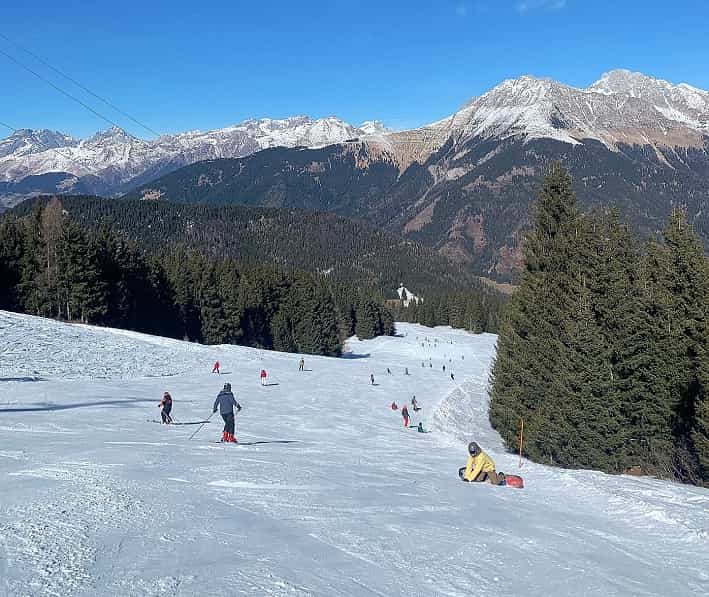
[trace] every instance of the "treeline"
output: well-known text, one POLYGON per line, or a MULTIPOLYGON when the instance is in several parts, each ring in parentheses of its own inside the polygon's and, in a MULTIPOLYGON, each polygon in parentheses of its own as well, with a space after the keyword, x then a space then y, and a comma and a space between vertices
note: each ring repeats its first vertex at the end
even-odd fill
MULTIPOLYGON (((395 297, 395 291, 401 282, 423 295, 445 291, 490 292, 464 265, 455 263, 431 249, 397 235, 385 232, 365 222, 341 217, 330 213, 297 209, 256 207, 240 205, 193 205, 162 201, 116 200, 77 196, 62 198, 62 205, 72 218, 84 228, 99 229, 106 226, 149 251, 167 251, 179 245, 219 259, 234 258, 241 263, 276 264, 285 269, 323 273, 332 281, 375 288, 386 297, 395 297)), ((47 196, 17 206, 12 212, 20 216, 29 214, 36 205, 47 205, 47 196)))
POLYGON ((42 316, 127 329, 210 344, 229 343, 269 349, 337 356, 341 351, 343 339, 355 333, 362 338, 394 333, 393 317, 382 305, 382 297, 374 291, 331 282, 321 276, 293 270, 285 271, 273 266, 240 263, 232 259, 219 259, 178 247, 168 252, 145 253, 138 245, 106 228, 87 229, 68 217, 59 200, 55 199, 46 204, 37 204, 30 215, 20 218, 7 217, 0 224, 0 308, 42 316))
POLYGON ((660 241, 650 240, 643 247, 614 211, 582 215, 578 210, 568 174, 557 164, 545 180, 539 196, 535 225, 525 244, 525 266, 518 292, 511 298, 499 335, 497 355, 491 377, 490 419, 510 449, 518 449, 520 422, 524 420, 524 454, 533 460, 568 467, 596 468, 609 472, 635 471, 695 483, 709 483, 709 268, 700 243, 680 210, 672 213, 660 241))
POLYGON ((446 325, 476 333, 488 332, 497 333, 506 298, 499 293, 471 292, 461 292, 428 296, 423 302, 410 302, 406 308, 401 300, 398 305, 391 304, 395 320, 417 323, 430 327, 442 325, 446 325))

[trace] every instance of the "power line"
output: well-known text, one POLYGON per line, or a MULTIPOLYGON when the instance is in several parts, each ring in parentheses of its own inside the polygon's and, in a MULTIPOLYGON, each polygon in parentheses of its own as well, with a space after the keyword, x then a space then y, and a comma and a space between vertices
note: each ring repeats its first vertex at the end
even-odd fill
POLYGON ((10 60, 42 81, 46 83, 62 94, 76 102, 103 120, 114 126, 125 133, 123 128, 117 123, 99 112, 72 94, 66 91, 31 68, 25 65, 10 54, 1 49, 0 48, 0 53, 10 60))
POLYGON ((46 60, 18 43, 9 38, 0 31, 0 37, 29 55, 50 69, 66 79, 84 91, 105 104, 155 136, 159 137, 160 133, 124 111, 109 100, 97 94, 75 79, 63 71, 55 67, 46 60))

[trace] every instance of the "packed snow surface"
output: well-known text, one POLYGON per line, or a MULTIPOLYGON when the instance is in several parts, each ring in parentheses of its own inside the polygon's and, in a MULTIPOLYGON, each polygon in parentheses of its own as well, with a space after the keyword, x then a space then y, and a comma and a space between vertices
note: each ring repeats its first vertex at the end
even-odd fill
POLYGON ((526 462, 520 470, 516 456, 505 452, 487 417, 487 379, 496 337, 400 323, 400 336, 349 342, 347 358, 334 359, 305 356, 305 372, 298 372, 299 356, 230 346, 207 347, 128 332, 64 324, 0 311, 0 595, 316 595, 320 596, 527 595, 705 595, 709 593, 709 491, 651 479, 562 470, 526 462), (190 440, 198 425, 163 426, 150 421, 159 418, 157 404, 164 389, 172 392, 176 422, 193 423, 209 415, 215 395, 225 381, 231 382, 244 411, 237 417, 238 446, 212 443, 222 435, 216 417, 190 440), (466 463, 466 442, 475 438, 494 458, 499 470, 524 475, 525 490, 459 482, 456 469, 466 463), (415 394, 423 408, 421 419, 431 434, 403 428, 401 414, 389 408, 392 401, 403 404, 415 394), (222 364, 222 375, 209 374, 216 359, 222 364), (259 385, 260 369, 268 371, 268 386, 259 385))

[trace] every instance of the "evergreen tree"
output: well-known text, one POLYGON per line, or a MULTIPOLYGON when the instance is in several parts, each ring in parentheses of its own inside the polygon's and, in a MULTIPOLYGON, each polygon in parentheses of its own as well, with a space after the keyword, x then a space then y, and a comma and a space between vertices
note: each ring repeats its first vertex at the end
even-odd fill
POLYGON ((85 236, 77 224, 67 220, 63 225, 61 236, 58 240, 56 277, 51 283, 56 286, 59 299, 57 310, 60 316, 64 315, 67 320, 78 320, 82 322, 94 322, 106 313, 107 308, 105 293, 105 287, 99 278, 95 247, 85 236))
POLYGON ((15 221, 10 220, 0 223, 0 309, 15 310, 22 308, 18 291, 20 279, 23 240, 21 228, 15 221))
POLYGON ((699 390, 692 429, 692 440, 696 453, 698 464, 698 474, 703 484, 709 486, 709 351, 704 351, 700 358, 698 375, 699 385, 699 390))
POLYGON ((674 476, 690 480, 698 480, 700 466, 693 440, 693 430, 700 394, 701 357, 707 349, 709 334, 707 319, 709 308, 709 270, 701 245, 688 224, 684 212, 675 209, 663 233, 664 245, 653 253, 650 291, 654 293, 659 319, 663 323, 664 353, 666 364, 666 377, 669 381, 675 401, 670 405, 673 412, 674 476))
POLYGON ((524 244, 524 269, 519 290, 511 300, 499 334, 497 354, 491 376, 490 421, 510 447, 515 445, 521 418, 525 421, 527 455, 551 463, 566 457, 556 451, 560 437, 568 437, 562 416, 574 398, 573 389, 578 383, 569 376, 574 370, 571 342, 567 335, 573 331, 568 319, 578 302, 575 264, 578 254, 579 217, 568 174, 556 164, 545 179, 539 197, 534 228, 524 244))

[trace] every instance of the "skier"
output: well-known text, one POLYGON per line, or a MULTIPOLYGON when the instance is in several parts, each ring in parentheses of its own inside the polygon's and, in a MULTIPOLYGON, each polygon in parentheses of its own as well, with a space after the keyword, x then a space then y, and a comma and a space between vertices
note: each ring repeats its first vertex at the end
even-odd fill
POLYGON ((445 372, 446 368, 444 363, 444 365, 442 367, 443 372, 445 372))
POLYGON ((391 371, 389 367, 387 367, 387 374, 391 375, 391 371))
POLYGON ((241 407, 235 399, 231 389, 231 383, 225 383, 222 391, 220 391, 214 403, 213 409, 213 413, 216 413, 218 408, 225 423, 223 432, 222 441, 225 442, 236 443, 237 441, 234 435, 235 429, 235 416, 233 410, 234 406, 240 413, 241 407))
POLYGON ((451 371, 450 376, 452 381, 453 380, 454 382, 455 377, 454 379, 454 375, 451 371))
POLYGON ((409 375, 409 371, 407 366, 405 369, 405 375, 407 376, 409 375))
POLYGON ((406 405, 405 403, 402 407, 401 412, 403 419, 405 428, 408 428, 409 422, 409 413, 406 405))
POLYGON ((159 404, 159 408, 161 408, 161 416, 163 424, 168 424, 172 423, 172 419, 170 415, 172 407, 172 399, 169 393, 166 391, 164 393, 160 403, 159 404))
POLYGON ((260 375, 261 385, 264 386, 266 385, 267 374, 265 370, 266 369, 262 369, 260 373, 260 375))
POLYGON ((422 433, 430 433, 430 431, 424 429, 422 422, 419 422, 417 428, 417 432, 422 433))
POLYGON ((495 470, 495 463, 479 446, 476 442, 470 442, 468 446, 469 456, 466 467, 459 468, 459 475, 461 479, 466 482, 488 482, 494 485, 499 485, 501 480, 495 470))
POLYGON ((398 406, 394 400, 391 405, 391 409, 394 411, 398 410, 398 406))
POLYGON ((370 382, 372 386, 375 384, 374 375, 372 374, 374 373, 370 374, 370 382))
POLYGON ((415 412, 417 412, 421 410, 421 407, 419 407, 415 395, 412 398, 411 403, 412 407, 415 412))
POLYGON ((213 368, 212 373, 215 373, 220 374, 220 366, 219 361, 216 361, 214 364, 213 368))
POLYGON ((299 362, 299 370, 300 372, 304 371, 304 359, 302 356, 299 362))

